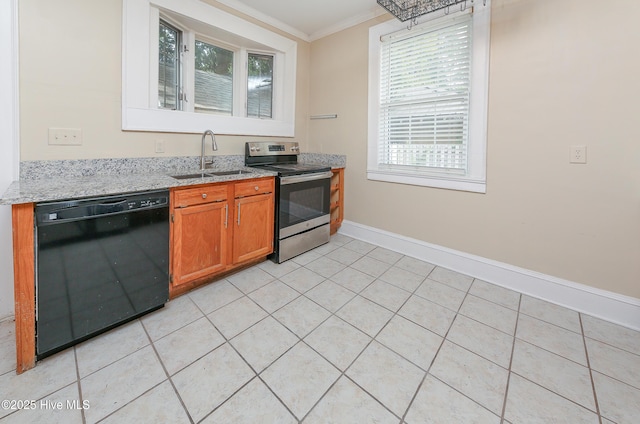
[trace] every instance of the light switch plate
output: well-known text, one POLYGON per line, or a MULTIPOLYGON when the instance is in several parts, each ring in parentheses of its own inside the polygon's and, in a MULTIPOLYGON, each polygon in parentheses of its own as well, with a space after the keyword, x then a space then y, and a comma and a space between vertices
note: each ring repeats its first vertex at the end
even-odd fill
POLYGON ((48 137, 48 145, 82 145, 82 130, 78 128, 49 128, 48 137))

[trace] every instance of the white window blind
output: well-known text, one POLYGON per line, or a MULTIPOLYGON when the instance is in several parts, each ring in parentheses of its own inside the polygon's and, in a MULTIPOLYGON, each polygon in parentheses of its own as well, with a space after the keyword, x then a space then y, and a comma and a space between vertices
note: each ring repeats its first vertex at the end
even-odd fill
POLYGON ((378 168, 400 169, 405 168, 414 172, 441 172, 465 174, 468 164, 469 115, 472 47, 472 18, 470 14, 465 14, 443 24, 388 35, 381 39, 380 62, 380 100, 378 126, 378 168))

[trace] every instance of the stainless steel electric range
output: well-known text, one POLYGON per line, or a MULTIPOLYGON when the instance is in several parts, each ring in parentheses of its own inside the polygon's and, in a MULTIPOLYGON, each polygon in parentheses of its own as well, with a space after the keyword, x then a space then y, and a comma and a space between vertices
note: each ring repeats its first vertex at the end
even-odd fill
POLYGON ((299 147, 298 142, 247 142, 245 148, 245 165, 277 172, 276 185, 274 251, 270 258, 276 263, 280 263, 328 242, 330 237, 330 190, 331 168, 325 165, 302 163, 298 163, 299 147))

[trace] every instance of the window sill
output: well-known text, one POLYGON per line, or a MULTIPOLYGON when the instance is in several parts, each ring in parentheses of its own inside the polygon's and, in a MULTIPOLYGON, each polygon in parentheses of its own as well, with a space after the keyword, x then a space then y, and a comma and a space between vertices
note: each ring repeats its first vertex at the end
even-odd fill
POLYGON ((435 188, 455 190, 486 194, 486 181, 463 178, 423 175, 392 173, 374 170, 369 170, 367 173, 367 179, 370 180, 429 187, 435 188))
POLYGON ((136 131, 195 133, 201 133, 207 129, 212 129, 216 134, 235 135, 264 136, 293 137, 295 124, 291 122, 268 119, 222 116, 201 113, 127 107, 123 109, 122 124, 123 130, 136 131))

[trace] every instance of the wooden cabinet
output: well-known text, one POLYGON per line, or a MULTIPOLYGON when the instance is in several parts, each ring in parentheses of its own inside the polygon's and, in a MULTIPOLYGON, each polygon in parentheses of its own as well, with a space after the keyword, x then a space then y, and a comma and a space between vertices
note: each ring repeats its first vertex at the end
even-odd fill
POLYGON ((344 168, 332 169, 331 186, 330 213, 330 233, 335 234, 340 227, 344 217, 344 168))
POLYGON ((274 179, 267 181, 260 181, 244 183, 236 183, 235 188, 234 226, 233 245, 233 264, 240 263, 267 255, 273 251, 274 211, 274 179))
POLYGON ((171 277, 170 296, 174 297, 200 284, 205 283, 213 276, 229 271, 248 262, 265 257, 273 251, 274 201, 274 177, 239 182, 217 183, 193 187, 173 189, 171 199, 171 277))

